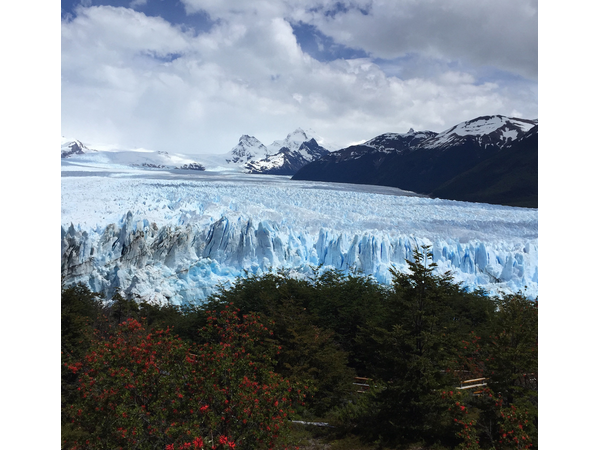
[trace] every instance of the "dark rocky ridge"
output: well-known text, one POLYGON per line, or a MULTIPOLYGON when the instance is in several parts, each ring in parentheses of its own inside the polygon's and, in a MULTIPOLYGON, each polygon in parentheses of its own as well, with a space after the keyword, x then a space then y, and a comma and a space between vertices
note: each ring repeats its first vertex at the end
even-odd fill
POLYGON ((291 179, 392 186, 422 194, 454 200, 474 201, 515 206, 537 207, 537 121, 496 116, 484 116, 455 126, 443 133, 430 132, 398 134, 390 133, 378 136, 360 145, 351 146, 326 155, 319 160, 308 164, 299 170, 291 179), (477 128, 492 130, 486 133, 477 128), (501 124, 495 129, 493 124, 501 124))

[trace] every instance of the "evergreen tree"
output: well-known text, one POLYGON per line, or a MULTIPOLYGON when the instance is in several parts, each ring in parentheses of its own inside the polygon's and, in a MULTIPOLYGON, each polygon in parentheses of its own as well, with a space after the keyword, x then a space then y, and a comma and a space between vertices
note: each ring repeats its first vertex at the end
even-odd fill
MULTIPOLYGON (((453 436, 443 424, 443 414, 447 406, 441 399, 437 391, 442 388, 455 385, 455 371, 458 358, 458 344, 472 326, 474 318, 461 307, 457 307, 462 300, 480 304, 478 310, 491 312, 493 304, 480 293, 469 294, 452 281, 450 274, 435 275, 436 264, 431 261, 433 256, 429 248, 425 247, 414 252, 414 261, 407 261, 410 270, 407 274, 392 269, 393 289, 386 304, 388 313, 380 323, 372 323, 362 328, 358 338, 365 354, 369 355, 373 376, 386 386, 373 401, 378 404, 376 417, 367 418, 363 428, 372 439, 379 437, 390 444, 420 440, 438 440, 453 436)), ((479 318, 481 323, 485 322, 484 318, 479 318)))

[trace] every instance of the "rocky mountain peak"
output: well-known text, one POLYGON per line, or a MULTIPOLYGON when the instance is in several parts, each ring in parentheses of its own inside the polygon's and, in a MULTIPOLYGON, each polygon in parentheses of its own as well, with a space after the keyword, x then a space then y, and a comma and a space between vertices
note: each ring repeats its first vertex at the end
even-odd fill
POLYGON ((91 152, 94 152, 95 150, 90 149, 84 145, 81 141, 75 139, 75 140, 63 142, 61 146, 61 158, 68 158, 75 155, 80 155, 91 152))
POLYGON ((421 148, 447 148, 471 141, 483 146, 490 145, 495 145, 501 148, 510 143, 518 139, 537 124, 537 121, 526 119, 515 118, 499 115, 491 115, 489 116, 482 116, 458 124, 432 138, 422 143, 421 148))

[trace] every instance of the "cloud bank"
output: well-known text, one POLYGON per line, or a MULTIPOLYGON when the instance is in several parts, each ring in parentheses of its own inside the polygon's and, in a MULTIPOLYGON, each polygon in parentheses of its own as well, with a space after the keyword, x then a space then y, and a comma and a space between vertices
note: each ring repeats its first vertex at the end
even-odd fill
POLYGON ((62 21, 62 134, 89 142, 185 153, 224 153, 232 148, 241 134, 252 134, 265 143, 281 138, 296 127, 311 128, 331 143, 340 147, 386 132, 404 132, 410 129, 441 131, 461 121, 485 114, 502 114, 527 118, 537 118, 537 1, 515 1, 459 0, 452 2, 428 0, 388 2, 355 0, 347 2, 279 0, 244 2, 224 0, 181 0, 187 19, 200 14, 210 17, 211 27, 201 30, 182 21, 177 23, 132 8, 147 3, 133 0, 124 7, 102 5, 78 6, 72 16, 62 21), (345 58, 343 51, 350 49, 359 57, 345 58))

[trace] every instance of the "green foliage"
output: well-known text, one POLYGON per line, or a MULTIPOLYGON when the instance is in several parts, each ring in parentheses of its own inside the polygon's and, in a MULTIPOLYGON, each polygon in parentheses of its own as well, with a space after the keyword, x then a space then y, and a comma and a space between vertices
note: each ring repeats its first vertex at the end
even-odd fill
POLYGON ((371 375, 381 385, 387 387, 371 400, 376 406, 366 410, 368 414, 356 421, 357 429, 370 439, 378 439, 382 442, 391 445, 421 441, 455 443, 454 434, 444 420, 444 411, 448 408, 438 395, 438 390, 458 384, 463 373, 477 368, 473 358, 474 351, 467 343, 474 339, 472 332, 490 329, 495 303, 481 292, 469 293, 453 282, 449 274, 433 275, 436 265, 430 261, 432 255, 427 247, 414 252, 414 261, 408 261, 410 272, 406 274, 393 270, 393 288, 386 300, 385 307, 387 315, 372 317, 368 324, 360 328, 357 337, 366 366, 371 368, 371 375))
POLYGON ((360 349, 355 339, 361 326, 365 325, 374 318, 386 317, 385 300, 389 290, 378 284, 371 278, 364 276, 352 274, 344 274, 331 270, 312 278, 311 292, 305 307, 312 312, 321 328, 327 328, 333 331, 335 340, 343 350, 349 353, 349 364, 362 376, 368 375, 369 369, 362 364, 359 357, 360 349))
POLYGON ((87 350, 95 323, 101 311, 101 305, 99 301, 99 297, 82 284, 78 284, 67 288, 63 288, 61 294, 61 349, 64 356, 68 355, 76 357, 80 356, 87 350))
MULTIPOLYGON (((73 400, 76 390, 77 375, 67 368, 77 363, 89 349, 92 343, 95 326, 101 313, 102 307, 98 296, 90 291, 86 286, 79 284, 67 288, 63 287, 61 293, 61 408, 73 400)), ((74 430, 63 419, 61 423, 63 436, 72 436, 76 437, 81 434, 74 430)))
POLYGON ((538 333, 538 300, 531 301, 520 295, 511 295, 497 301, 498 312, 495 316, 494 325, 487 349, 488 358, 486 374, 490 376, 490 387, 496 392, 502 393, 505 400, 511 404, 519 400, 537 404, 536 393, 537 389, 538 333))
POLYGON ((517 294, 496 299, 481 292, 466 292, 449 274, 437 275, 429 247, 416 250, 406 273, 392 269, 392 286, 382 286, 364 275, 316 270, 310 279, 297 279, 284 272, 241 278, 233 287, 219 290, 205 305, 191 306, 156 305, 118 293, 106 303, 81 285, 62 290, 63 440, 70 445, 105 437, 112 440, 108 448, 201 448, 200 443, 221 448, 256 448, 284 443, 292 399, 297 400, 296 417, 306 420, 326 420, 336 425, 320 438, 388 447, 422 445, 432 448, 537 448, 537 303, 517 294), (456 389, 463 380, 486 377, 487 386, 479 391, 456 389), (356 375, 368 378, 368 392, 358 393, 353 380, 356 375), (140 358, 141 347, 157 352, 140 358))
POLYGON ((307 403, 307 414, 320 416, 333 406, 341 404, 350 389, 354 371, 347 365, 348 357, 333 330, 321 327, 326 321, 312 310, 319 287, 308 281, 295 279, 283 273, 244 278, 231 290, 223 290, 213 297, 209 305, 218 309, 224 304, 230 303, 244 313, 257 312, 273 320, 272 328, 274 332, 273 340, 280 349, 275 371, 288 378, 311 386, 313 393, 307 403))
MULTIPOLYGON (((473 415, 469 430, 461 428, 462 447, 472 442, 464 438, 468 435, 472 439, 476 439, 482 448, 510 449, 537 448, 537 300, 531 301, 520 295, 513 295, 495 300, 496 310, 491 317, 491 324, 487 331, 491 334, 480 337, 473 332, 470 339, 461 341, 458 351, 462 367, 468 367, 472 375, 486 377, 487 386, 474 396, 467 391, 458 399, 456 390, 450 406, 454 409, 453 402, 460 401, 460 407, 469 408, 473 415)), ((459 414, 454 416, 460 426, 466 426, 459 414)))

